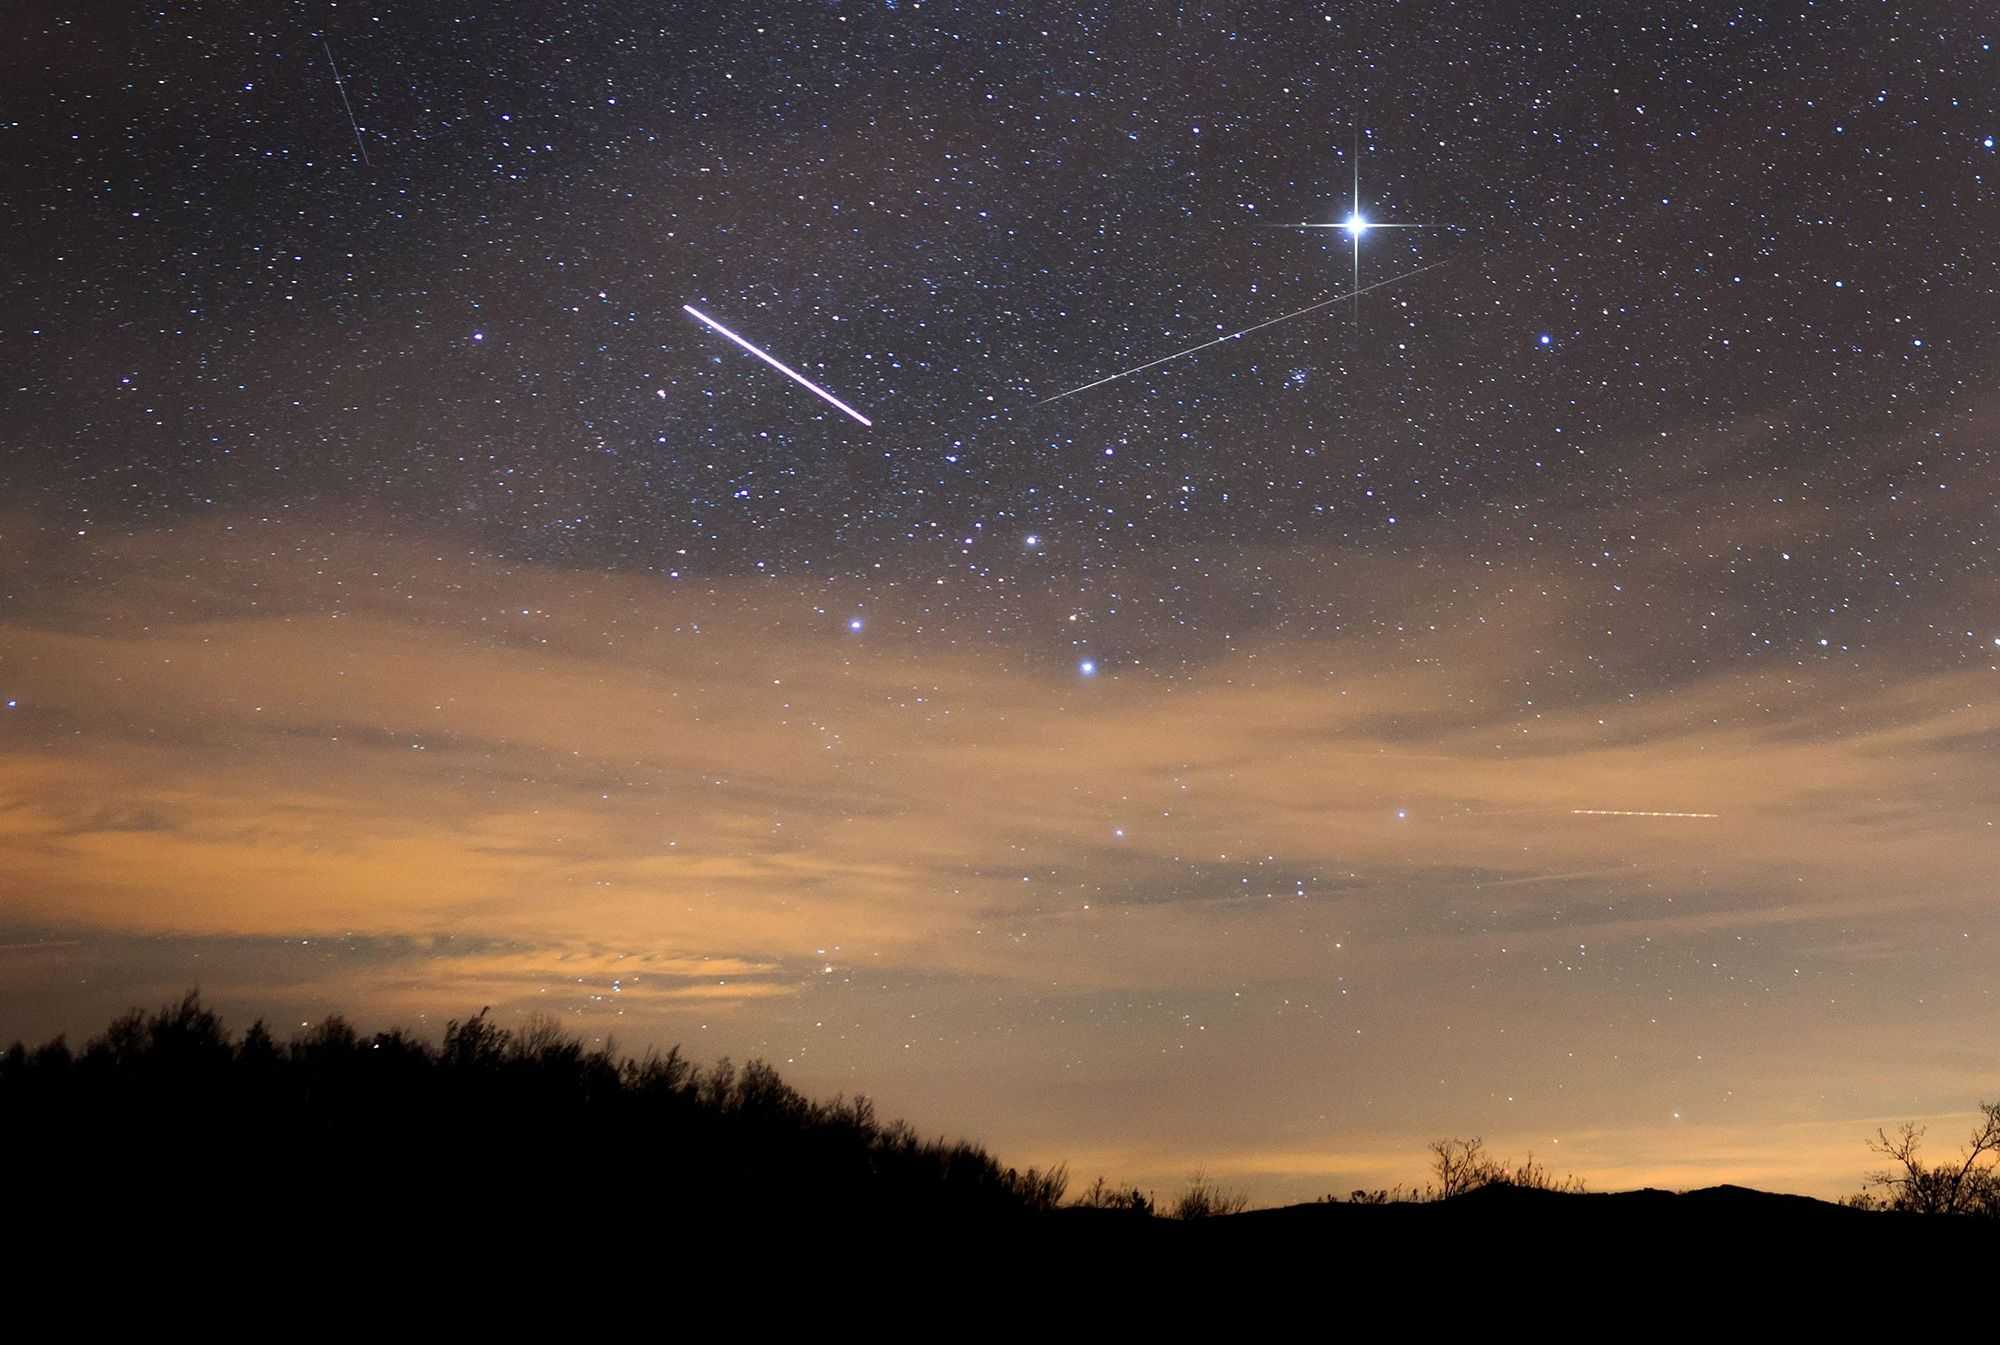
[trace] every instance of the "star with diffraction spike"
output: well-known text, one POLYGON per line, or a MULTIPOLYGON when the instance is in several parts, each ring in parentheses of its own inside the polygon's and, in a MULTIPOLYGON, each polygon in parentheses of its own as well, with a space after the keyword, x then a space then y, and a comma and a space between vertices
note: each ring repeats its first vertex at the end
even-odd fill
POLYGON ((1362 211, 1359 176, 1359 149, 1358 137, 1355 144, 1353 186, 1350 210, 1345 219, 1330 223, 1305 223, 1289 225, 1274 225, 1268 227, 1307 229, 1340 229, 1348 233, 1352 244, 1353 278, 1352 294, 1355 305, 1355 314, 1358 319, 1358 301, 1361 290, 1359 275, 1359 251, 1363 235, 1374 229, 1421 229, 1439 227, 1435 225, 1370 220, 1362 211))

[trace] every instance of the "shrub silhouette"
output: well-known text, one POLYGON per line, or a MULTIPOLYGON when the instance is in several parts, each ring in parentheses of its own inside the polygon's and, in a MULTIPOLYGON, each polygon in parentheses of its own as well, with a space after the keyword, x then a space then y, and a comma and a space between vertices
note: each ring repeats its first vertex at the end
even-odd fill
POLYGON ((1204 1174, 1197 1172, 1190 1177, 1188 1186, 1172 1207, 1170 1217, 1185 1221, 1201 1220, 1240 1213, 1248 1205, 1247 1197, 1241 1193, 1226 1191, 1204 1174))
POLYGON ((1114 1212, 1139 1217, 1151 1217, 1154 1212, 1153 1201, 1136 1187, 1129 1189, 1110 1187, 1100 1175, 1075 1203, 1076 1208, 1114 1212))
MULTIPOLYGON (((1355 1205, 1374 1206, 1411 1203, 1424 1199, 1424 1192, 1411 1188, 1406 1188, 1399 1183, 1393 1187, 1383 1188, 1357 1188, 1352 1190, 1344 1202, 1355 1205)), ((1322 1204, 1342 1204, 1341 1196, 1330 1193, 1319 1198, 1322 1204)))
POLYGON ((2000 1103, 1980 1103, 1981 1117, 1958 1161, 1929 1165, 1918 1154, 1925 1128, 1905 1122, 1893 1138, 1879 1128, 1869 1148, 1896 1165, 1867 1179, 1882 1195, 1865 1193, 1846 1202, 1859 1208, 1923 1214, 1969 1214, 2000 1217, 2000 1163, 1982 1163, 1982 1159, 2000 1159, 2000 1103))
POLYGON ((509 1032, 481 1013, 449 1022, 439 1046, 396 1030, 365 1036, 334 1015, 280 1044, 260 1020, 235 1040, 192 992, 152 1014, 128 1012, 73 1055, 60 1037, 34 1050, 18 1042, 0 1056, 0 1144, 35 1159, 15 1193, 181 1193, 268 1203, 310 1201, 333 1217, 391 1194, 448 1209, 504 1207, 511 1212, 553 1211, 607 1200, 675 1207, 700 1202, 821 1218, 880 1215, 1001 1216, 1053 1210, 1067 1190, 1067 1171, 1005 1168, 978 1145, 925 1138, 902 1121, 882 1122, 866 1097, 818 1102, 793 1089, 766 1063, 693 1065, 677 1049, 633 1059, 587 1047, 546 1018, 509 1032))
POLYGON ((1535 1161, 1531 1153, 1520 1166, 1513 1166, 1486 1153, 1481 1137, 1436 1139, 1429 1146, 1435 1183, 1432 1193, 1437 1199, 1448 1200, 1488 1187, 1501 1186, 1548 1192, 1581 1193, 1586 1189, 1583 1181, 1573 1176, 1554 1177, 1550 1170, 1535 1161))

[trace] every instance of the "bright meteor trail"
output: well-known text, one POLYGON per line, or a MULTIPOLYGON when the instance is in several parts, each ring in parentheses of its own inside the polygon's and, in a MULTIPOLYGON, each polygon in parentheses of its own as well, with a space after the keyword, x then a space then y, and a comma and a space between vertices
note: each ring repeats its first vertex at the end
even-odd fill
POLYGON ((1118 373, 1110 375, 1039 401, 1035 405, 1044 405, 1088 390, 1262 329, 1358 297, 1363 294, 1446 264, 1441 261, 1419 267, 1289 313, 1263 321, 1240 330, 1118 373))
POLYGON ((873 426, 869 419, 814 383, 692 306, 683 304, 684 311, 806 388, 865 426, 873 426))
POLYGON ((1643 811, 1635 810, 1581 809, 1571 809, 1571 815, 1582 816, 1699 819, 1718 819, 1720 814, 1708 812, 1643 811))

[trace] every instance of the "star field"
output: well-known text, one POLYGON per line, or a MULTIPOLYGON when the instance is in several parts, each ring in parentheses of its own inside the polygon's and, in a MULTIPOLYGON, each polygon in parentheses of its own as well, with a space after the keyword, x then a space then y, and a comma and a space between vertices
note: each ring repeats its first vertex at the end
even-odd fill
POLYGON ((244 15, 156 5, 115 20, 26 5, 0 58, 0 164, 11 217, 0 320, 0 1008, 9 1036, 49 1035, 186 988, 290 1022, 340 1007, 361 1019, 552 1007, 622 1039, 769 1058, 807 1088, 855 1090, 1029 1160, 1160 1182, 1200 1164, 1275 1200, 1409 1176, 1431 1135, 1479 1132, 1614 1185, 1732 1180, 1845 1191, 1874 1117, 1962 1112, 1990 1082, 2000 683, 1997 26, 1967 4, 1623 7, 812 4, 647 6, 618 2, 527 7, 278 5, 244 15), (725 328, 852 410, 848 415, 703 324, 725 328))

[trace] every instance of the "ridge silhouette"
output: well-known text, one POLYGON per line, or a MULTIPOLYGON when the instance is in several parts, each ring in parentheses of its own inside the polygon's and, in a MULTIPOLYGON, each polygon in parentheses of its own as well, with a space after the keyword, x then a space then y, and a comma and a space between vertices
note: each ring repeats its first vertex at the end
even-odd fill
POLYGON ((13 1212, 52 1227, 194 1209, 295 1235, 356 1239, 457 1235, 492 1227, 594 1224, 643 1237, 690 1226, 810 1230, 895 1227, 1048 1239, 1109 1255, 1187 1250, 1279 1258, 1339 1252, 1366 1262, 1472 1237, 1586 1248, 1688 1239, 1783 1246, 1800 1255, 1819 1245, 2000 1244, 1992 1155, 2000 1138, 2000 1106, 1984 1106, 1985 1124, 1960 1160, 1931 1167, 1917 1158, 1914 1128, 1872 1146, 1904 1165, 1873 1180, 1882 1193, 1839 1203, 1723 1185, 1678 1194, 1654 1189, 1594 1194, 1534 1163, 1499 1163, 1474 1138, 1433 1143, 1434 1184, 1260 1210, 1198 1173, 1177 1201, 1098 1182, 1067 1204, 1068 1169, 1013 1169, 973 1142, 926 1138, 903 1120, 883 1121, 865 1096, 813 1101, 763 1063, 695 1065, 675 1049, 632 1058, 586 1045, 546 1017, 509 1031, 481 1013, 449 1023, 436 1046, 397 1028, 364 1036, 333 1015, 281 1044, 260 1020, 236 1039, 193 992, 149 1015, 133 1009, 74 1052, 63 1038, 0 1052, 0 1145, 12 1161, 7 1192, 13 1212))

